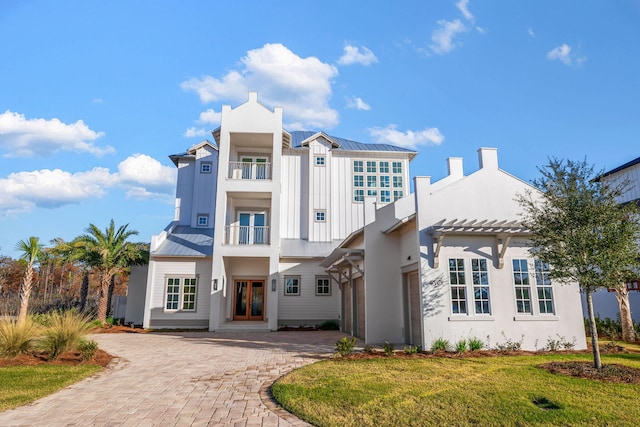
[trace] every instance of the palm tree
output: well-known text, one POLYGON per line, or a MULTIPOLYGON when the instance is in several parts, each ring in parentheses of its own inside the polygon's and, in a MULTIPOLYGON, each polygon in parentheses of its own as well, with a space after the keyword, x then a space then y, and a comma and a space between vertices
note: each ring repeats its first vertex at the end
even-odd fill
POLYGON ((87 298, 89 283, 89 265, 82 259, 83 253, 81 245, 76 239, 70 242, 68 242, 58 236, 49 242, 53 245, 48 251, 58 257, 60 257, 63 263, 70 263, 76 265, 79 263, 82 270, 83 276, 80 292, 80 304, 79 311, 84 313, 87 298))
POLYGON ((97 319, 106 322, 108 291, 112 276, 124 270, 132 265, 142 264, 146 262, 146 256, 143 245, 129 242, 128 238, 139 233, 135 230, 127 230, 128 224, 121 226, 116 230, 113 218, 103 233, 95 224, 90 224, 85 233, 74 240, 75 245, 78 249, 80 258, 99 273, 100 292, 97 319))
POLYGON ((33 278, 36 264, 44 246, 39 241, 38 237, 31 236, 29 239, 18 242, 15 249, 21 253, 20 258, 28 262, 20 288, 20 306, 18 318, 18 324, 23 324, 26 320, 30 295, 31 295, 33 278))

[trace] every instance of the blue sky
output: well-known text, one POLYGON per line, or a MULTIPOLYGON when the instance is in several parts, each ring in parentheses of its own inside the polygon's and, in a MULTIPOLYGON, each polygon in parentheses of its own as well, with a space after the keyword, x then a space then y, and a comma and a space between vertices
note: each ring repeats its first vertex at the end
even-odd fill
POLYGON ((498 147, 500 168, 530 182, 549 157, 585 159, 600 169, 610 169, 640 156, 640 0, 590 0, 513 2, 472 0, 307 2, 299 1, 60 1, 0 0, 0 37, 4 58, 0 67, 0 254, 16 256, 15 243, 34 234, 46 243, 57 236, 68 240, 82 233, 90 222, 104 229, 111 218, 140 232, 140 242, 161 231, 173 217, 175 169, 168 157, 206 138, 217 127, 222 104, 236 106, 247 100, 247 91, 257 91, 263 105, 283 106, 286 129, 322 130, 330 134, 363 142, 383 142, 416 148, 420 153, 411 164, 411 175, 431 175, 435 181, 446 174, 446 157, 464 157, 467 174, 477 169, 477 147, 498 147))

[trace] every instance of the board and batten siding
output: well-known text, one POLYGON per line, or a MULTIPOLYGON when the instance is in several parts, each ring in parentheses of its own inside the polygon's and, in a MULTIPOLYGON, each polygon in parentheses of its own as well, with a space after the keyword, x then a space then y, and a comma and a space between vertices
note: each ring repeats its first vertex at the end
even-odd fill
POLYGON ((211 261, 210 258, 197 259, 161 258, 153 261, 155 273, 153 277, 151 301, 150 299, 151 320, 186 319, 208 319, 210 312, 211 261), (166 278, 171 277, 183 277, 185 276, 195 276, 198 278, 197 282, 196 311, 165 311, 166 278))
POLYGON ((303 178, 307 155, 299 151, 287 150, 289 151, 283 151, 282 160, 281 205, 280 228, 281 238, 296 239, 303 238, 307 236, 306 223, 306 205, 303 201, 303 196, 306 191, 303 188, 307 182, 303 178))
POLYGON ((215 200, 217 169, 218 162, 217 159, 217 151, 210 147, 205 146, 200 148, 196 151, 196 160, 194 170, 193 189, 193 193, 191 219, 191 227, 197 227, 197 215, 208 215, 208 228, 213 228, 214 215, 215 209, 215 200), (201 173, 201 164, 204 162, 211 162, 211 173, 201 173))
POLYGON ((309 223, 309 241, 320 241, 324 242, 332 240, 331 231, 331 194, 333 189, 331 183, 331 157, 330 144, 323 139, 317 139, 309 143, 309 183, 308 187, 310 203, 308 207, 309 223), (316 211, 322 211, 326 214, 324 222, 316 221, 315 215, 316 211), (325 157, 325 163, 322 167, 315 164, 316 158, 321 156, 325 157))
POLYGON ((178 170, 178 174, 176 190, 175 211, 174 220, 177 220, 180 225, 191 225, 194 181, 194 170, 195 166, 193 161, 180 159, 177 166, 178 170))
POLYGON ((318 265, 320 261, 319 259, 313 260, 282 259, 279 265, 280 275, 278 283, 278 311, 279 325, 290 320, 339 320, 340 306, 340 291, 336 282, 330 281, 331 291, 331 296, 316 296, 316 277, 328 277, 324 269, 318 265), (284 295, 284 281, 286 276, 300 277, 300 295, 284 295))
POLYGON ((609 181, 613 183, 619 183, 627 180, 631 182, 631 185, 628 191, 618 198, 618 203, 625 203, 634 200, 640 199, 640 164, 636 164, 621 171, 613 174, 604 178, 603 181, 609 181))

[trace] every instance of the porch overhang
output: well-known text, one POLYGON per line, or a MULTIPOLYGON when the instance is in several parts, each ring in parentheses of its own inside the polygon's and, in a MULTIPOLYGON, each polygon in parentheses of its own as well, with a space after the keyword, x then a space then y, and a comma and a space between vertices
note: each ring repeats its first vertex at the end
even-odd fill
POLYGON ((498 268, 503 268, 504 264, 504 257, 510 242, 513 237, 526 237, 531 235, 531 232, 522 222, 514 220, 478 220, 474 219, 470 220, 465 219, 461 220, 456 219, 450 220, 444 219, 425 229, 425 232, 431 236, 434 242, 433 255, 434 253, 434 268, 439 268, 439 253, 446 236, 465 235, 494 236, 498 255, 498 268))
POLYGON ((324 267, 326 272, 332 280, 336 282, 340 288, 343 281, 350 283, 357 274, 364 278, 364 270, 360 268, 357 262, 364 260, 364 249, 337 248, 319 264, 324 267))

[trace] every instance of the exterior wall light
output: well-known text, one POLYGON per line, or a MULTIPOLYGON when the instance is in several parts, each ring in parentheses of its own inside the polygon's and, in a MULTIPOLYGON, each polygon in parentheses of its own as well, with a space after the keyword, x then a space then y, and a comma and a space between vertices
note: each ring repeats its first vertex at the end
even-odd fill
POLYGON ((277 283, 276 279, 272 279, 271 282, 271 290, 275 292, 276 291, 277 283))
POLYGON ((213 290, 216 291, 218 290, 218 279, 214 279, 213 282, 213 290))

